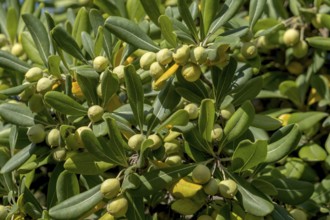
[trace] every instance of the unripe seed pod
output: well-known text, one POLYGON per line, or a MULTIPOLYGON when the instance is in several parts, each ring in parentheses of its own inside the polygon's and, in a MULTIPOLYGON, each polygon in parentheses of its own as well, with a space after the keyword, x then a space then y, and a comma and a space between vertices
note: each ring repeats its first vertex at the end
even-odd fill
POLYGON ((238 186, 237 186, 236 182, 230 179, 226 179, 228 180, 222 180, 219 184, 219 191, 221 195, 225 198, 233 198, 236 194, 238 190, 238 186))
POLYGON ((244 35, 240 37, 241 41, 246 42, 247 42, 251 41, 254 35, 252 31, 250 30, 248 30, 244 35))
POLYGON ((145 70, 149 70, 151 64, 156 61, 156 54, 153 52, 148 52, 144 54, 141 57, 139 63, 140 61, 140 67, 145 70))
POLYGON ((131 136, 128 141, 128 146, 135 151, 139 151, 141 148, 143 141, 146 139, 144 135, 142 134, 136 134, 132 136, 131 136))
POLYGON ((98 97, 101 98, 102 98, 102 87, 101 83, 99 83, 96 90, 97 92, 98 97))
POLYGON ((36 88, 37 92, 41 93, 45 93, 51 90, 54 83, 52 80, 46 77, 43 77, 39 79, 37 83, 36 88))
POLYGON ((227 120, 234 114, 235 110, 235 108, 233 104, 230 104, 224 108, 220 110, 220 113, 223 119, 227 120))
POLYGON ((24 52, 22 44, 18 43, 15 43, 12 48, 11 51, 11 52, 14 56, 18 57, 22 55, 23 55, 24 52))
POLYGON ((37 112, 35 113, 41 112, 44 108, 43 96, 40 94, 33 94, 28 101, 28 105, 30 109, 33 112, 37 112))
POLYGON ((196 183, 200 184, 204 184, 208 182, 211 178, 211 173, 210 169, 206 166, 202 164, 198 164, 193 170, 192 173, 192 180, 196 183))
POLYGON ((94 106, 89 107, 87 114, 89 119, 93 122, 97 122, 103 119, 102 118, 102 117, 104 113, 104 109, 101 106, 97 105, 92 105, 94 106))
POLYGON ((170 49, 164 48, 166 49, 162 49, 158 52, 157 53, 157 62, 161 63, 160 64, 165 66, 166 65, 173 61, 172 55, 172 51, 168 50, 170 49))
POLYGON ((291 28, 287 30, 286 30, 283 36, 283 40, 284 44, 288 46, 292 46, 299 42, 300 36, 300 34, 298 30, 291 28))
POLYGON ((186 109, 187 113, 188 111, 189 117, 190 120, 197 119, 199 114, 199 110, 197 105, 193 103, 189 103, 191 104, 187 104, 184 108, 185 111, 186 109))
POLYGON ((93 63, 93 68, 98 72, 102 72, 106 69, 109 64, 109 62, 107 58, 103 56, 98 56, 94 58, 93 63))
POLYGON ((2 46, 6 45, 7 41, 7 39, 5 35, 4 34, 0 34, 0 47, 4 47, 2 46))
POLYGON ((44 126, 40 124, 36 124, 28 129, 27 134, 28 138, 31 142, 36 144, 39 143, 43 142, 45 140, 46 134, 45 129, 44 131, 44 126))
POLYGON ((53 157, 56 161, 61 162, 65 160, 66 158, 66 149, 64 148, 57 148, 53 153, 53 157))
POLYGON ((172 155, 168 156, 165 160, 165 163, 170 166, 172 166, 181 165, 182 163, 182 159, 180 155, 178 155, 174 154, 176 155, 172 155))
POLYGON ((118 66, 113 69, 113 73, 117 75, 119 80, 120 81, 124 80, 125 74, 124 75, 124 70, 125 66, 124 65, 120 65, 118 66))
POLYGON ((157 62, 153 62, 150 67, 150 74, 156 81, 165 71, 165 67, 157 62))
POLYGON ((106 208, 109 213, 115 217, 121 217, 125 216, 128 208, 128 202, 126 198, 122 196, 120 197, 118 197, 112 200, 108 203, 106 208))
POLYGON ((177 49, 175 53, 174 52, 172 56, 173 58, 173 59, 177 64, 182 66, 186 64, 188 62, 190 55, 190 49, 188 45, 182 45, 181 47, 177 49))
POLYGON ((204 47, 199 46, 195 48, 194 48, 191 53, 190 58, 192 62, 200 65, 205 63, 207 59, 208 55, 208 54, 205 49, 204 47))
POLYGON ((287 66, 287 69, 289 73, 296 75, 298 75, 302 74, 304 70, 304 66, 299 62, 295 61, 290 62, 287 66))
POLYGON ((211 135, 212 140, 219 140, 221 139, 223 135, 223 131, 222 127, 218 124, 215 124, 212 130, 211 135))
POLYGON ((157 150, 161 145, 162 147, 163 142, 161 138, 160 139, 159 135, 155 134, 151 134, 153 135, 149 135, 148 138, 149 139, 153 141, 154 143, 149 147, 153 150, 157 150))
POLYGON ((111 178, 102 182, 100 189, 100 191, 104 196, 105 198, 110 199, 114 198, 119 193, 120 189, 120 181, 116 178, 111 178))
POLYGON ((296 209, 293 209, 289 212, 292 217, 296 220, 307 220, 308 218, 307 214, 303 210, 295 208, 296 209))
POLYGON ((193 63, 189 63, 185 65, 182 68, 181 72, 183 76, 187 81, 192 82, 193 82, 199 79, 201 75, 202 72, 201 71, 200 66, 193 63))
POLYGON ((65 138, 66 148, 66 149, 71 150, 76 150, 80 147, 75 134, 70 134, 65 138))
POLYGON ((251 59, 255 58, 258 54, 257 48, 255 44, 251 42, 244 42, 242 46, 240 51, 241 51, 242 54, 245 59, 251 59))
POLYGON ((179 141, 174 139, 175 140, 173 140, 169 142, 164 142, 165 153, 168 155, 179 153, 181 149, 180 143, 179 141))
POLYGON ((211 178, 207 184, 203 186, 203 189, 206 194, 211 195, 216 195, 219 191, 219 189, 218 184, 219 184, 217 180, 213 178, 211 178))
POLYGON ((197 220, 213 220, 213 218, 211 216, 207 215, 202 215, 198 217, 197 220))
POLYGON ((17 96, 19 96, 19 100, 24 101, 28 101, 35 92, 35 88, 34 86, 30 86, 30 87, 25 88, 23 92, 22 92, 17 96))
POLYGON ((292 47, 293 51, 292 51, 294 56, 297 58, 301 58, 307 55, 308 51, 308 43, 307 45, 306 41, 302 40, 300 41, 292 47))
POLYGON ((50 130, 46 137, 46 143, 51 147, 55 147, 59 146, 60 142, 60 133, 59 129, 58 129, 55 128, 50 130))
POLYGON ((0 220, 5 220, 8 214, 8 211, 6 207, 2 205, 0 205, 0 220))
POLYGON ((25 74, 25 79, 29 82, 35 82, 42 78, 43 76, 43 70, 41 68, 37 67, 33 67, 29 69, 25 74))
POLYGON ((75 134, 75 138, 77 142, 77 144, 78 146, 83 148, 84 146, 84 144, 81 138, 81 134, 83 130, 88 130, 93 131, 87 126, 84 126, 80 127, 76 130, 74 136, 75 134))

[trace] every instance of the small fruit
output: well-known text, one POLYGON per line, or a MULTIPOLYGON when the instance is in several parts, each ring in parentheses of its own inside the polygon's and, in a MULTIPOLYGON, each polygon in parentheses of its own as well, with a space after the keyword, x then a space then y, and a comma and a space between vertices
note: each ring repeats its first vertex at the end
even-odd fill
POLYGON ((125 66, 124 65, 120 65, 118 66, 113 69, 113 73, 117 75, 119 80, 121 81, 124 80, 125 74, 124 75, 124 70, 125 66))
POLYGON ((153 52, 148 52, 144 54, 141 57, 139 63, 140 61, 140 67, 145 70, 149 70, 150 67, 152 63, 156 61, 156 54, 153 52))
POLYGON ((299 31, 293 28, 289 28, 291 29, 286 30, 283 36, 283 43, 288 46, 292 46, 298 43, 300 38, 300 34, 299 31))
POLYGON ((59 129, 58 129, 55 128, 50 130, 46 137, 46 143, 51 147, 55 147, 59 146, 60 142, 60 133, 59 129))
POLYGON ((116 178, 109 178, 111 179, 107 179, 101 183, 100 191, 104 196, 105 198, 110 199, 114 198, 119 192, 120 190, 120 181, 116 178))
POLYGON ((174 62, 178 64, 179 65, 183 66, 184 65, 188 62, 190 55, 190 49, 188 45, 182 45, 181 47, 177 49, 175 53, 174 52, 172 56, 174 61, 174 62))
POLYGON ((150 135, 149 134, 148 139, 149 139, 153 141, 154 143, 149 147, 153 150, 156 150, 157 149, 161 146, 163 142, 161 138, 158 136, 160 135, 154 134, 150 135))
POLYGON ((6 45, 7 41, 6 35, 5 35, 1 33, 0 34, 0 47, 2 47, 6 45))
POLYGON ((199 65, 193 63, 189 63, 185 65, 182 68, 181 72, 184 78, 189 82, 193 82, 199 79, 202 73, 199 65))
POLYGON ((166 156, 165 163, 170 166, 174 166, 181 165, 182 163, 182 159, 180 155, 174 154, 175 155, 171 155, 167 157, 166 156))
POLYGON ((109 202, 106 207, 107 211, 112 215, 117 218, 117 217, 121 217, 125 216, 128 209, 128 202, 126 198, 122 196, 114 199, 109 202))
POLYGON ((37 83, 36 88, 37 92, 41 93, 45 93, 51 90, 54 83, 53 80, 50 79, 46 77, 43 77, 39 79, 37 83))
POLYGON ((97 105, 92 105, 94 106, 89 107, 87 114, 89 119, 93 122, 97 122, 103 119, 102 118, 102 117, 104 113, 104 109, 101 106, 97 105))
POLYGON ((172 51, 168 50, 170 49, 164 48, 157 52, 156 56, 157 62, 161 63, 160 64, 165 66, 166 65, 173 61, 172 55, 172 51))
POLYGON ((0 220, 5 220, 8 214, 8 211, 6 207, 2 205, 0 205, 0 220))
POLYGON ((96 90, 98 97, 102 99, 102 85, 103 84, 99 83, 96 89, 96 90))
POLYGON ((193 170, 192 173, 192 180, 196 183, 200 184, 204 184, 208 182, 211 178, 211 173, 210 169, 206 166, 202 164, 198 164, 193 170))
POLYGON ((139 151, 141 148, 143 141, 146 139, 144 135, 142 134, 136 134, 132 136, 131 136, 128 141, 128 146, 135 151, 139 151))
POLYGON ((235 110, 235 108, 233 104, 230 104, 224 108, 220 110, 220 113, 223 119, 227 120, 234 114, 235 110))
POLYGON ((219 184, 219 191, 222 196, 226 198, 233 198, 236 194, 238 190, 238 186, 237 186, 236 182, 230 179, 226 179, 228 180, 222 180, 219 184))
POLYGON ((289 212, 292 217, 296 220, 307 220, 308 218, 307 214, 302 210, 300 209, 294 208, 296 209, 293 209, 289 212))
POLYGON ((296 61, 294 61, 290 62, 287 66, 287 69, 289 73, 296 75, 299 75, 303 73, 304 69, 304 67, 300 62, 296 61))
POLYGON ((102 72, 106 69, 109 64, 109 62, 107 58, 103 56, 98 56, 94 58, 93 63, 93 68, 98 72, 102 72))
POLYGON ((190 58, 192 62, 197 64, 200 65, 205 63, 207 59, 208 54, 207 53, 204 47, 199 46, 195 48, 194 48, 191 53, 190 58))
POLYGON ((41 68, 37 67, 33 67, 29 69, 25 74, 25 79, 29 82, 35 82, 39 80, 39 79, 43 77, 43 70, 41 68))
POLYGON ((22 44, 18 43, 16 43, 12 46, 11 51, 11 52, 14 56, 18 57, 22 55, 23 55, 24 52, 22 44))
POLYGON ((74 136, 75 134, 75 138, 78 146, 83 148, 84 146, 84 144, 81 138, 81 135, 82 131, 87 130, 93 131, 91 130, 92 129, 87 126, 83 126, 81 127, 80 127, 76 130, 74 136))
POLYGON ((216 179, 212 178, 208 181, 208 183, 203 186, 203 189, 206 194, 211 195, 215 195, 219 192, 218 181, 216 179))
POLYGON ((211 216, 207 215, 202 215, 198 217, 197 220, 213 220, 213 218, 211 216))
POLYGON ((258 54, 257 46, 254 43, 250 42, 244 42, 242 46, 240 52, 241 50, 241 53, 245 59, 251 59, 255 58, 258 54))
POLYGON ((156 81, 165 71, 165 67, 157 62, 153 62, 150 67, 150 74, 156 81))
POLYGON ((44 126, 40 124, 36 124, 28 129, 27 134, 28 138, 31 142, 36 144, 39 143, 43 142, 45 140, 46 134, 45 129, 44 131, 44 126))
POLYGON ((28 103, 28 105, 30 109, 33 112, 37 112, 35 113, 41 112, 44 108, 43 96, 40 94, 34 94, 29 98, 28 103))
POLYGON ((71 150, 75 150, 79 148, 80 146, 77 140, 76 135, 71 133, 71 134, 68 135, 65 139, 66 149, 71 150))
POLYGON ((307 45, 306 41, 302 40, 300 41, 292 47, 293 51, 292 51, 294 56, 297 58, 301 58, 307 55, 308 51, 308 43, 307 45))
POLYGON ((179 199, 174 201, 171 205, 171 209, 176 212, 183 215, 192 215, 197 212, 200 208, 200 207, 197 203, 192 200, 188 198, 182 198, 184 199, 179 199))
POLYGON ((175 139, 174 140, 166 142, 164 142, 165 153, 168 155, 179 153, 181 149, 181 145, 179 141, 175 139))
POLYGON ((222 127, 218 124, 214 124, 214 126, 211 132, 211 136, 212 140, 219 140, 221 139, 223 135, 223 131, 222 127))
POLYGON ((57 148, 53 153, 53 157, 56 161, 60 162, 65 160, 66 158, 66 149, 64 148, 57 148))
POLYGON ((197 119, 199 114, 199 110, 197 105, 193 103, 189 103, 191 104, 187 104, 184 108, 185 111, 186 109, 187 113, 188 111, 189 117, 190 120, 197 119))

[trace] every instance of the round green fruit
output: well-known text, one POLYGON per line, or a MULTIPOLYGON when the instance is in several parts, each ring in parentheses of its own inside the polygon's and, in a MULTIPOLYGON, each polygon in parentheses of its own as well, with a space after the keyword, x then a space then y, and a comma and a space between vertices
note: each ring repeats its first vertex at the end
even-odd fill
POLYGON ((58 148, 53 152, 53 156, 54 160, 59 161, 57 162, 61 162, 65 160, 66 158, 66 149, 64 148, 58 148))
POLYGON ((60 142, 60 133, 59 129, 54 128, 50 130, 46 137, 46 143, 51 147, 55 147, 59 146, 60 142))
POLYGON ((42 78, 43 76, 43 70, 41 68, 37 67, 33 67, 29 69, 25 74, 25 79, 29 82, 35 82, 42 78))
POLYGON ((199 115, 199 109, 197 105, 193 103, 189 103, 191 104, 187 104, 184 108, 184 110, 188 112, 189 118, 191 120, 197 119, 199 115))
POLYGON ((164 142, 165 153, 168 155, 179 153, 181 149, 181 146, 180 141, 179 141, 175 139, 170 141, 164 142))
POLYGON ((81 135, 82 131, 87 130, 93 131, 91 130, 92 129, 87 126, 83 126, 81 127, 80 127, 76 130, 74 136, 75 134, 75 138, 78 146, 82 148, 84 147, 84 144, 81 138, 81 135))
POLYGON ((94 58, 93 63, 93 68, 98 72, 102 72, 108 67, 109 63, 108 59, 106 57, 102 56, 98 56, 94 58))
POLYGON ((121 185, 120 186, 120 181, 116 178, 109 178, 111 179, 107 179, 101 183, 100 191, 104 196, 105 198, 110 199, 114 198, 119 193, 121 185))
POLYGON ((149 70, 152 63, 156 61, 156 54, 153 52, 148 52, 144 54, 141 57, 139 63, 140 61, 140 67, 145 70, 149 70))
POLYGON ((131 149, 135 151, 139 151, 141 148, 143 141, 146 139, 144 135, 142 134, 136 134, 132 136, 131 136, 128 141, 128 145, 131 149))
POLYGON ((197 220, 213 220, 213 218, 211 216, 207 215, 202 215, 198 217, 197 220))
POLYGON ((156 56, 157 62, 158 62, 162 65, 164 66, 168 64, 173 61, 172 55, 172 51, 168 50, 170 49, 164 48, 157 52, 156 56))
POLYGON ((117 217, 121 217, 125 216, 128 209, 128 202, 126 198, 122 196, 114 199, 109 202, 106 207, 107 211, 112 215, 117 218, 117 217))
POLYGON ((120 65, 118 66, 113 69, 113 73, 117 75, 119 80, 121 81, 124 80, 125 75, 124 70, 125 66, 124 65, 120 65))
POLYGON ((226 179, 228 180, 222 180, 219 184, 219 191, 221 195, 225 198, 233 198, 236 194, 238 190, 238 187, 236 182, 230 179, 226 179))
POLYGON ((29 98, 28 103, 28 105, 30 109, 33 112, 37 112, 35 113, 41 112, 44 108, 43 95, 39 94, 34 94, 29 98))
POLYGON ((241 49, 240 51, 244 58, 247 59, 251 59, 255 58, 258 54, 258 52, 256 44, 255 44, 251 42, 244 42, 242 45, 241 49))
POLYGON ((53 80, 50 79, 46 77, 43 77, 39 79, 37 83, 36 88, 37 92, 41 93, 45 93, 51 90, 53 85, 54 85, 54 84, 53 80))
POLYGON ((39 143, 43 142, 45 140, 46 134, 45 129, 44 131, 44 126, 40 124, 36 124, 28 129, 27 134, 28 138, 31 142, 36 144, 39 143))
POLYGON ((182 163, 182 159, 180 155, 171 155, 167 157, 166 156, 165 162, 167 165, 172 166, 181 165, 182 163))
POLYGON ((200 66, 196 64, 192 63, 185 64, 182 68, 181 72, 184 78, 189 82, 194 82, 199 79, 202 73, 201 70, 200 66))
POLYGON ((289 73, 296 75, 299 75, 303 73, 304 71, 304 67, 300 62, 296 61, 294 61, 290 62, 287 66, 287 69, 289 73))
POLYGON ((306 56, 308 53, 308 45, 306 41, 302 40, 300 41, 292 47, 293 51, 292 51, 294 56, 297 58, 301 58, 306 56))
POLYGON ((190 55, 190 49, 188 45, 182 45, 181 47, 177 49, 175 53, 174 52, 172 56, 174 61, 174 62, 178 64, 179 65, 183 66, 184 65, 188 62, 190 55))
POLYGON ((299 31, 293 28, 291 28, 289 29, 284 32, 283 39, 283 43, 288 46, 292 46, 298 43, 300 39, 300 35, 299 31))
POLYGON ((24 51, 22 44, 18 43, 16 43, 12 46, 11 51, 11 52, 14 56, 18 57, 22 55, 23 55, 24 51))
POLYGON ((300 209, 295 209, 297 208, 293 209, 289 212, 292 217, 296 220, 307 220, 308 218, 307 213, 300 209))
POLYGON ((203 189, 206 194, 211 195, 216 195, 219 191, 218 183, 219 183, 216 179, 212 178, 208 181, 208 183, 203 186, 203 189))
POLYGON ((195 48, 194 48, 191 53, 190 58, 192 62, 197 64, 200 65, 205 63, 207 59, 208 55, 208 54, 205 49, 204 47, 199 46, 195 48))
POLYGON ((97 122, 102 120, 102 117, 104 113, 104 109, 100 106, 98 105, 94 105, 90 107, 89 108, 87 113, 89 120, 90 118, 91 122, 97 122))
POLYGON ((165 67, 162 65, 158 63, 160 62, 153 62, 150 67, 150 70, 149 71, 151 76, 156 80, 165 72, 165 67))
POLYGON ((204 184, 208 182, 211 178, 211 173, 210 169, 206 166, 202 164, 198 164, 193 170, 192 173, 192 180, 196 183, 200 184, 204 184))
POLYGON ((80 146, 77 140, 77 139, 76 135, 71 133, 71 134, 68 135, 65 139, 66 149, 71 150, 77 150, 80 146))
POLYGON ((235 110, 235 108, 233 104, 230 104, 224 108, 220 110, 220 113, 223 119, 227 120, 234 114, 235 110))
POLYGON ((219 140, 221 139, 223 135, 223 131, 222 127, 218 124, 214 124, 214 126, 211 132, 211 136, 212 140, 219 140))
POLYGON ((8 41, 6 37, 6 35, 0 33, 0 47, 2 47, 6 45, 8 41))
POLYGON ((0 205, 0 220, 5 220, 8 214, 8 211, 6 207, 2 205, 0 205))
POLYGON ((157 150, 160 147, 162 146, 163 142, 161 138, 158 136, 160 135, 154 134, 150 135, 149 134, 148 139, 149 139, 153 141, 154 143, 149 147, 153 150, 157 150))

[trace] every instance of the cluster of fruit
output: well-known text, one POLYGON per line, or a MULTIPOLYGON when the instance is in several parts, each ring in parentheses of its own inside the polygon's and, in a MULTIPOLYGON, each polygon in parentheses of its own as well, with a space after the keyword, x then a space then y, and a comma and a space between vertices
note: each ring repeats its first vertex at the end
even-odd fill
POLYGON ((26 60, 27 59, 27 55, 25 54, 24 49, 21 43, 18 42, 11 44, 9 40, 6 36, 5 34, 1 34, 0 32, 0 50, 5 51, 6 51, 19 58, 22 60, 26 60))

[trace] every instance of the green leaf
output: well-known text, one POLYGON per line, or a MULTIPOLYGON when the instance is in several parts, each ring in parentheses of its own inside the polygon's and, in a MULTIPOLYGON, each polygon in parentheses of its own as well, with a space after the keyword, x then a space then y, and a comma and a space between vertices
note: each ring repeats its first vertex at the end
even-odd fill
POLYGON ((284 166, 284 169, 281 169, 281 173, 285 175, 287 178, 298 179, 303 181, 314 182, 318 180, 318 176, 315 170, 300 158, 290 157, 289 159, 288 157, 284 166))
POLYGON ((57 43, 55 44, 69 54, 78 59, 82 61, 86 62, 86 60, 83 55, 77 43, 64 28, 60 26, 57 26, 51 30, 51 35, 54 40, 57 43))
POLYGON ((232 159, 231 169, 235 172, 242 172, 254 167, 265 161, 266 156, 267 154, 267 141, 263 140, 258 140, 254 143, 248 140, 243 140, 245 141, 240 142, 236 149, 235 150, 232 159))
POLYGON ((168 118, 162 123, 161 123, 157 129, 158 132, 165 128, 169 129, 173 127, 174 126, 184 126, 188 124, 189 120, 189 116, 188 112, 183 109, 180 109, 175 112, 168 118))
POLYGON ((326 159, 327 155, 327 153, 324 148, 323 148, 319 145, 314 143, 310 143, 300 148, 298 154, 300 158, 306 161, 312 162, 323 161, 326 159))
POLYGON ((34 115, 31 111, 26 105, 22 104, 5 103, 0 105, 0 115, 4 121, 25 127, 29 127, 34 125, 35 124, 34 115))
POLYGON ((330 175, 328 175, 319 183, 321 184, 317 185, 313 194, 311 197, 312 200, 319 204, 326 204, 329 202, 330 198, 330 175))
POLYGON ((85 7, 81 7, 78 12, 72 29, 72 37, 74 38, 80 48, 82 45, 82 38, 81 36, 83 32, 89 33, 90 32, 89 17, 88 12, 85 7))
POLYGON ((112 168, 116 166, 114 164, 101 161, 97 159, 91 154, 88 152, 81 152, 83 153, 79 153, 75 154, 67 159, 66 160, 64 164, 64 168, 70 172, 78 174, 87 175, 96 175, 104 173, 107 170, 112 168))
POLYGON ((139 197, 143 197, 148 196, 160 191, 161 190, 166 188, 179 179, 187 175, 195 168, 197 164, 186 164, 184 165, 179 165, 177 166, 160 169, 153 170, 139 176, 140 182, 141 182, 140 186, 136 189, 129 189, 128 192, 133 196, 139 197))
POLYGON ((7 30, 9 34, 10 40, 13 44, 14 43, 16 38, 18 23, 18 16, 17 12, 14 7, 11 7, 7 8, 7 15, 6 19, 7 25, 6 23, 7 30))
POLYGON ((181 15, 182 20, 183 20, 190 31, 191 34, 194 38, 195 42, 199 42, 198 32, 197 31, 196 26, 194 22, 193 18, 191 14, 188 6, 186 0, 178 0, 177 3, 180 15, 181 15))
POLYGON ((83 47, 84 50, 88 53, 90 57, 95 57, 94 50, 95 52, 94 46, 94 42, 91 36, 91 35, 86 32, 82 32, 81 35, 81 39, 83 47))
POLYGON ((328 113, 322 112, 316 112, 309 111, 311 112, 302 112, 292 113, 289 118, 288 120, 288 124, 291 124, 296 123, 299 127, 300 130, 303 131, 308 129, 312 127, 316 124, 321 120, 327 116, 328 116, 328 113))
MULTIPOLYGON (((165 15, 161 15, 158 20, 159 20, 159 24, 162 34, 162 35, 167 42, 173 47, 175 48, 177 47, 177 43, 176 36, 174 33, 173 26, 171 19, 167 16, 165 15)), ((150 1, 146 0, 149 2, 153 2, 154 1, 150 1)))
POLYGON ((302 203, 309 199, 313 193, 314 189, 313 184, 308 182, 291 179, 268 176, 264 176, 261 178, 269 182, 273 185, 274 185, 278 193, 276 197, 276 198, 285 203, 291 205, 297 205, 302 203))
POLYGON ((64 114, 79 116, 82 116, 87 114, 87 109, 81 105, 73 99, 63 93, 56 91, 50 91, 45 94, 44 99, 45 103, 49 105, 56 110, 64 114))
POLYGON ((37 199, 34 196, 28 188, 26 185, 24 188, 23 195, 23 199, 22 203, 24 204, 23 206, 23 210, 30 216, 34 219, 36 219, 40 218, 43 210, 37 199))
POLYGON ((237 109, 227 122, 224 128, 225 139, 224 142, 228 142, 227 143, 232 141, 244 133, 248 128, 251 124, 253 120, 255 112, 254 113, 254 108, 250 101, 246 101, 239 109, 237 109))
POLYGON ((114 94, 118 91, 119 87, 119 81, 118 77, 107 70, 103 73, 101 84, 101 88, 103 103, 102 105, 105 107, 108 106, 109 103, 114 94))
POLYGON ((256 77, 241 85, 243 86, 239 87, 233 96, 234 100, 233 100, 232 104, 236 106, 241 104, 247 100, 251 100, 257 96, 261 90, 263 86, 263 78, 261 77, 256 77))
POLYGON ((155 45, 155 44, 152 40, 138 25, 131 21, 127 19, 120 17, 113 16, 108 18, 105 22, 105 26, 109 31, 122 40, 138 48, 146 50, 155 52, 159 51, 159 47, 155 45))
POLYGON ((263 14, 266 3, 266 1, 251 0, 249 6, 249 23, 251 30, 261 16, 263 14))
POLYGON ((60 68, 60 63, 61 59, 60 56, 56 55, 52 55, 48 57, 48 65, 49 73, 54 76, 58 78, 61 78, 61 72, 62 72, 60 68))
POLYGON ((219 2, 216 0, 202 0, 201 3, 201 10, 203 21, 203 26, 205 34, 206 35, 212 22, 214 19, 217 12, 217 10, 219 6, 219 2))
POLYGON ((281 159, 290 153, 297 146, 299 141, 300 141, 301 135, 301 134, 297 125, 292 124, 284 127, 278 130, 273 134, 269 140, 267 148, 267 156, 265 162, 270 163, 276 162, 277 161, 281 159))
POLYGON ((284 207, 276 204, 274 204, 275 209, 274 210, 270 215, 272 218, 272 219, 285 220, 295 220, 284 207))
POLYGON ((0 94, 8 96, 13 95, 17 95, 22 92, 27 88, 35 85, 35 83, 27 83, 29 84, 24 84, 8 88, 9 89, 0 90, 0 94))
POLYGON ((300 106, 302 105, 301 97, 300 96, 300 92, 297 85, 295 81, 287 80, 288 81, 284 81, 279 85, 279 89, 281 93, 282 94, 288 97, 295 105, 300 106))
POLYGON ((43 61, 41 58, 39 53, 37 49, 30 33, 26 31, 25 31, 21 33, 21 41, 24 51, 28 57, 30 59, 35 63, 41 65, 43 65, 43 61))
POLYGON ((139 129, 142 130, 144 121, 144 109, 143 111, 144 103, 144 94, 142 84, 142 82, 138 74, 137 74, 133 65, 129 65, 124 68, 125 78, 125 82, 129 103, 133 112, 135 120, 136 120, 139 125, 139 129))
POLYGON ((64 201, 53 207, 49 210, 49 214, 51 218, 58 219, 77 219, 85 214, 103 200, 103 195, 100 191, 100 185, 98 185, 89 190, 74 196, 64 201))
POLYGON ((58 177, 56 185, 56 192, 57 198, 59 203, 74 196, 75 195, 79 194, 79 183, 77 178, 75 174, 71 173, 66 170, 64 170, 58 177))
POLYGON ((81 66, 77 68, 76 67, 76 71, 77 75, 76 74, 78 84, 87 101, 90 106, 99 104, 99 101, 96 89, 98 85, 99 81, 99 74, 91 67, 87 66, 81 66))
POLYGON ((313 47, 317 49, 324 50, 330 50, 330 38, 326 37, 316 36, 312 36, 314 37, 309 37, 305 39, 311 47, 313 47))
POLYGON ((254 117, 253 122, 252 120, 251 126, 258 128, 265 129, 263 130, 270 131, 275 130, 281 127, 282 126, 281 121, 277 119, 266 115, 256 114, 254 117))
POLYGON ((39 52, 39 54, 45 66, 49 65, 48 64, 48 57, 50 54, 49 49, 50 51, 50 44, 48 36, 48 33, 42 22, 37 18, 31 14, 23 14, 22 17, 28 29, 39 52))
POLYGON ((0 50, 0 67, 20 73, 20 74, 24 74, 30 69, 30 65, 21 60, 10 53, 0 50))
POLYGON ((47 188, 47 199, 46 204, 47 202, 47 207, 50 208, 57 204, 56 186, 59 175, 61 174, 64 169, 62 163, 58 163, 54 169, 53 168, 52 173, 49 180, 47 188))
POLYGON ((272 196, 277 195, 277 191, 275 187, 270 183, 260 178, 255 178, 257 179, 253 179, 251 183, 253 186, 254 187, 265 194, 268 195, 272 196))
POLYGON ((89 21, 93 30, 95 35, 97 35, 99 28, 99 27, 103 26, 104 22, 104 18, 102 16, 101 11, 98 10, 94 8, 89 10, 89 21))
POLYGON ((157 1, 144 0, 140 0, 140 2, 144 10, 149 17, 151 21, 153 21, 157 26, 159 25, 158 20, 161 15, 160 11, 157 4, 157 1))
POLYGON ((127 198, 128 202, 128 210, 131 210, 126 213, 126 217, 127 219, 138 220, 142 220, 146 219, 146 216, 144 212, 144 208, 143 197, 133 197, 129 192, 125 192, 125 197, 127 198))
POLYGON ((198 123, 199 132, 201 133, 203 139, 209 142, 212 142, 211 133, 213 129, 215 117, 215 104, 213 100, 209 99, 204 99, 201 103, 199 114, 198 123))

